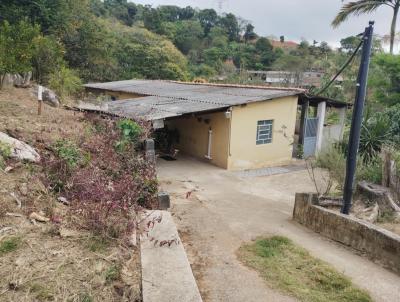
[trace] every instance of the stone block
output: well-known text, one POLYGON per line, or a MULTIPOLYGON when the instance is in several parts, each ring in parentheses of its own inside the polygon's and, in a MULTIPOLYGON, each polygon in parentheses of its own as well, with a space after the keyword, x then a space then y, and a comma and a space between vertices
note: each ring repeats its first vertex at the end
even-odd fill
POLYGON ((159 205, 159 209, 162 210, 168 210, 166 209, 170 208, 170 197, 168 193, 164 192, 159 192, 158 197, 159 205))

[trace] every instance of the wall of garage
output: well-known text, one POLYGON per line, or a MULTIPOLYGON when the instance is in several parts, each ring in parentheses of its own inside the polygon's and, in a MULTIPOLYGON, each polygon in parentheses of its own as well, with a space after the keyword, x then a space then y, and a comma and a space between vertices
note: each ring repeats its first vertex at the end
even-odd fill
POLYGON ((226 118, 224 112, 218 112, 204 115, 188 116, 180 117, 176 119, 167 121, 165 123, 169 130, 177 129, 179 134, 179 139, 176 144, 176 148, 183 152, 201 159, 207 160, 213 164, 226 169, 228 168, 228 158, 229 136, 230 120, 226 118), (206 157, 208 150, 209 130, 212 130, 211 151, 211 159, 207 159, 206 157))

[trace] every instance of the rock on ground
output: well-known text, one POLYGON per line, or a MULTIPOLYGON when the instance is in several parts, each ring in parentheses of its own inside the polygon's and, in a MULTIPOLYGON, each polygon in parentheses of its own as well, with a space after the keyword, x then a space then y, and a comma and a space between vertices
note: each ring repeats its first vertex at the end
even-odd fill
POLYGON ((8 135, 2 132, 0 132, 0 142, 4 143, 10 146, 11 150, 11 157, 14 158, 21 160, 25 160, 33 162, 39 162, 40 160, 40 156, 34 149, 34 148, 27 144, 21 141, 11 137, 8 135))

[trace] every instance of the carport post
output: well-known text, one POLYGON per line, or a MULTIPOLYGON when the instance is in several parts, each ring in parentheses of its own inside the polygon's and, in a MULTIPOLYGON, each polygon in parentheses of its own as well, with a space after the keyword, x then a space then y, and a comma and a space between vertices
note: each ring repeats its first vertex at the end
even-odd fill
POLYGON ((306 125, 306 120, 308 116, 309 101, 307 100, 302 104, 300 121, 299 138, 299 145, 303 146, 304 144, 305 129, 306 125))

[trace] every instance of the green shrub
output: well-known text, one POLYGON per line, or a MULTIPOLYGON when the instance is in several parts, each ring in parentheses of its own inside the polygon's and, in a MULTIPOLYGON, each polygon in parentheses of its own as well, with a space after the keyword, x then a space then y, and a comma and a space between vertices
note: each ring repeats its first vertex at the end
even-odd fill
POLYGON ((50 88, 54 90, 58 95, 62 99, 66 99, 65 98, 74 94, 78 92, 82 89, 82 84, 81 80, 74 71, 64 66, 57 70, 53 72, 55 73, 50 74, 49 79, 49 84, 50 88))
POLYGON ((358 180, 364 180, 377 184, 381 184, 382 182, 382 160, 380 156, 376 156, 373 160, 371 160, 367 163, 364 161, 360 159, 357 163, 357 174, 356 176, 358 180))
POLYGON ((57 140, 53 147, 56 153, 61 159, 65 160, 67 164, 70 168, 74 168, 83 163, 85 158, 82 154, 80 149, 72 142, 67 140, 57 140))
MULTIPOLYGON (((342 146, 335 146, 324 152, 319 154, 316 160, 316 166, 320 168, 325 169, 328 173, 330 178, 334 181, 337 186, 336 189, 342 192, 345 180, 346 166, 346 157, 343 151, 342 146)), ((366 180, 373 183, 380 184, 382 181, 382 160, 378 154, 372 158, 367 161, 360 156, 357 160, 356 181, 366 180)))
POLYGON ((368 163, 374 160, 380 153, 384 145, 391 144, 393 132, 392 131, 392 122, 389 116, 385 114, 380 112, 372 114, 369 112, 367 112, 364 119, 362 127, 360 140, 359 153, 364 161, 368 163))
POLYGON ((326 169, 328 173, 330 178, 335 182, 337 190, 342 191, 344 183, 345 177, 346 162, 344 154, 340 149, 336 147, 332 147, 327 151, 321 153, 317 156, 316 163, 317 167, 321 168, 326 169))
POLYGON ((137 144, 141 134, 143 133, 143 129, 134 121, 129 119, 123 119, 119 121, 118 120, 117 126, 118 128, 121 132, 121 140, 119 140, 116 144, 116 146, 117 150, 122 151, 130 144, 136 145, 137 144))

